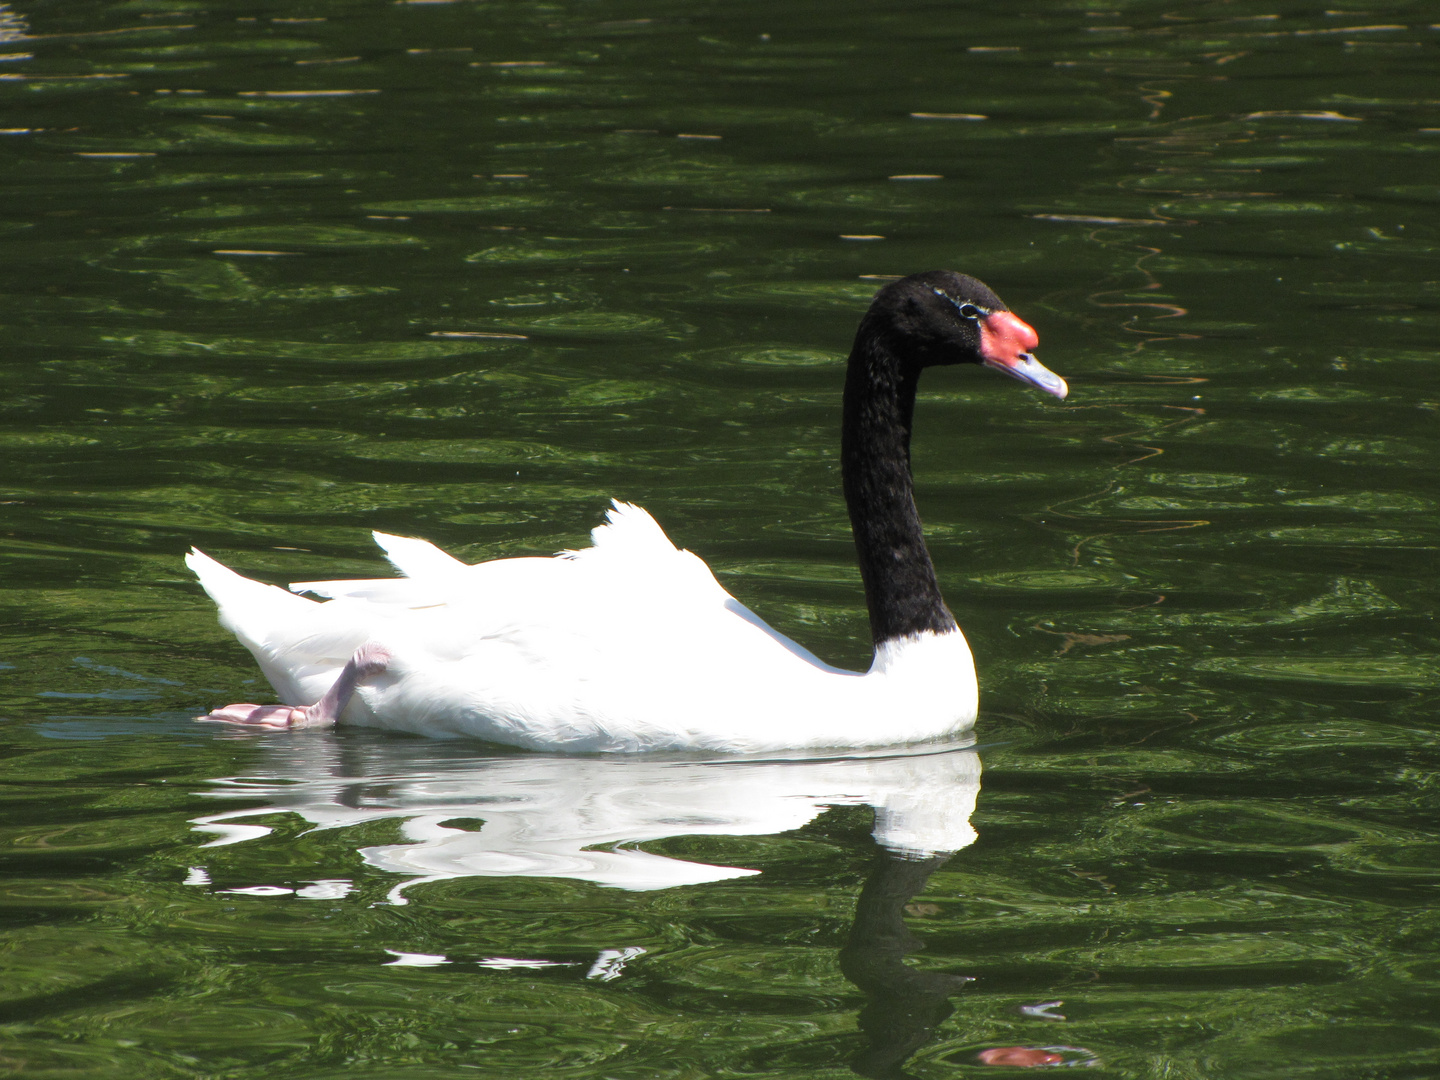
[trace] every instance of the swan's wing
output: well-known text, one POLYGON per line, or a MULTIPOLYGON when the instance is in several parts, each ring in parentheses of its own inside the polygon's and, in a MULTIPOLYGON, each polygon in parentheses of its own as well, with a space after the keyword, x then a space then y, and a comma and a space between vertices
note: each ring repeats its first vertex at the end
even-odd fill
POLYGON ((727 592, 701 557, 675 546, 652 516, 639 506, 616 500, 607 514, 607 522, 592 531, 592 547, 561 554, 599 582, 601 592, 610 595, 605 633, 654 660, 664 657, 680 668, 711 665, 788 665, 792 658, 826 671, 837 671, 770 625, 727 592))
POLYGON ((385 552, 388 561, 402 574, 408 577, 442 577, 465 570, 467 565, 429 542, 421 539, 402 537, 376 531, 371 533, 375 541, 385 552))
MULTIPOLYGON (((460 561, 428 541, 377 532, 371 534, 402 578, 333 580, 294 582, 288 586, 293 593, 309 593, 329 599, 344 597, 403 608, 422 608, 465 600, 475 601, 500 600, 516 582, 533 587, 536 573, 535 562, 547 563, 548 559, 508 559, 470 565, 460 561)), ((681 554, 648 512, 632 504, 613 501, 605 523, 591 531, 592 548, 559 552, 561 559, 585 562, 588 566, 615 569, 657 559, 662 567, 681 554)))
POLYGON ((292 593, 308 593, 327 599, 349 598, 397 608, 414 609, 437 606, 447 603, 454 595, 446 580, 401 578, 394 578, 293 582, 288 587, 292 593))
POLYGON ((590 561, 603 560, 631 560, 653 558, 664 560, 672 559, 679 551, 650 514, 637 505, 612 499, 611 509, 606 512, 606 523, 593 529, 591 533, 592 546, 587 549, 570 550, 560 553, 565 558, 590 561))
POLYGON ((504 713, 543 712, 558 717, 591 712, 618 717, 676 713, 676 704, 714 697, 742 670, 757 687, 782 685, 807 671, 835 671, 761 620, 727 593, 701 558, 675 547, 648 513, 629 504, 617 503, 594 533, 594 547, 551 558, 505 559, 467 566, 422 541, 382 538, 395 563, 416 576, 388 579, 297 583, 291 588, 331 598, 322 604, 242 577, 196 551, 186 561, 221 609, 221 621, 247 646, 285 702, 304 705, 318 698, 359 644, 375 639, 389 649, 414 701, 396 699, 397 715, 449 709, 445 702, 504 713))
POLYGON ((402 578, 293 582, 288 587, 295 593, 309 593, 329 599, 344 597, 400 608, 423 608, 445 603, 455 593, 449 579, 468 570, 469 566, 427 541, 376 532, 371 534, 402 578))
POLYGON ((584 602, 577 592, 620 589, 630 594, 629 608, 647 594, 670 598, 677 586, 688 599, 705 598, 720 605, 731 599, 700 559, 675 547, 649 513, 636 505, 614 501, 604 524, 591 531, 592 547, 559 552, 558 561, 583 564, 584 570, 566 570, 548 558, 514 558, 467 565, 427 541, 376 532, 372 534, 403 578, 392 578, 294 582, 289 590, 333 599, 342 597, 401 608, 424 608, 443 604, 505 607, 507 598, 528 599, 537 619, 552 600, 584 602))
POLYGON ((394 591, 391 587, 399 585, 410 589, 410 584, 405 578, 384 578, 382 579, 347 579, 324 581, 325 580, 292 582, 287 586, 292 593, 299 594, 308 593, 328 600, 339 596, 354 596, 369 599, 376 599, 394 591))

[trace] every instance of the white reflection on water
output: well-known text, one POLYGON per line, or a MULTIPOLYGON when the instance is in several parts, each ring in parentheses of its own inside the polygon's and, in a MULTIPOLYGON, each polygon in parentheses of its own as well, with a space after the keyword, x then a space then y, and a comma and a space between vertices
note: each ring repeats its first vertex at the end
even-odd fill
MULTIPOLYGON (((9 3, 0 3, 0 43, 5 43, 27 39, 29 35, 29 26, 24 15, 13 10, 9 3)), ((0 57, 0 59, 7 59, 10 57, 0 57)), ((26 55, 25 59, 31 58, 26 55)))
POLYGON ((272 830, 247 820, 289 811, 320 829, 338 829, 390 818, 399 821, 404 842, 358 848, 366 864, 407 877, 390 892, 391 903, 405 903, 404 891, 417 883, 475 876, 564 877, 632 890, 649 890, 717 881, 760 873, 754 869, 697 862, 642 850, 643 842, 685 836, 768 836, 800 828, 831 806, 874 806, 876 839, 885 849, 912 860, 964 849, 976 839, 970 820, 979 790, 981 763, 974 750, 958 745, 862 756, 786 760, 602 757, 505 754, 485 757, 441 756, 406 739, 364 743, 322 732, 267 740, 263 747, 271 768, 252 776, 217 779, 209 797, 266 805, 193 819, 195 829, 217 835, 206 847, 253 841, 272 830))

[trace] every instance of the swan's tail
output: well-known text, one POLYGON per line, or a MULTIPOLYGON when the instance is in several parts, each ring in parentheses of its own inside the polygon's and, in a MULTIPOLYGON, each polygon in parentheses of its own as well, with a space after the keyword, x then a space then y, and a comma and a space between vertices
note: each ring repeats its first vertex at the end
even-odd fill
POLYGON ((269 681, 286 705, 307 705, 319 698, 354 652, 370 635, 371 627, 354 606, 343 602, 317 603, 282 589, 246 578, 194 548, 184 560, 218 608, 220 621, 254 656, 269 681))
POLYGON ((270 635, 272 627, 287 616, 304 618, 315 604, 278 587, 264 584, 242 576, 197 549, 192 548, 185 558, 186 565, 195 574, 203 588, 218 607, 222 624, 244 640, 264 641, 270 635))

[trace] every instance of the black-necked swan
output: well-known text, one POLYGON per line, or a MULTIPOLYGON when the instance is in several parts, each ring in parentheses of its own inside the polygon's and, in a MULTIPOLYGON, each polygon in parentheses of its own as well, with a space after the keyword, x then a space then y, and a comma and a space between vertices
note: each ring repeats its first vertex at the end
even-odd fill
POLYGON ((923 367, 969 362, 996 368, 1063 400, 1067 384, 1031 356, 1038 335, 979 280, 949 271, 931 271, 892 282, 879 291, 861 322, 847 363, 841 438, 842 475, 876 651, 869 672, 835 669, 769 626, 725 591, 700 557, 675 547, 644 509, 616 501, 586 550, 466 565, 422 540, 374 534, 401 578, 295 583, 290 592, 244 578, 193 548, 186 561, 220 610, 220 620, 251 651, 284 705, 231 704, 200 718, 264 728, 293 728, 348 723, 443 737, 466 736, 536 750, 603 752, 682 750, 731 752, 874 747, 931 741, 968 730, 978 713, 977 683, 970 648, 940 593, 913 496, 909 440, 918 378, 923 367))

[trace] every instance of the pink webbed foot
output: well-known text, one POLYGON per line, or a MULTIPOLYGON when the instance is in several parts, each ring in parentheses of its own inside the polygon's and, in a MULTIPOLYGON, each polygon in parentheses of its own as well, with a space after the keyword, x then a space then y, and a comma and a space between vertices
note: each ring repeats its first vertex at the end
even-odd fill
POLYGON ((259 705, 247 703, 238 703, 216 709, 195 719, 202 722, 218 722, 274 730, 288 729, 293 726, 304 726, 307 709, 283 705, 259 705))
POLYGON ((347 706, 360 679, 385 672, 391 656, 382 646, 367 642, 357 650, 338 675, 334 684, 318 702, 308 707, 281 705, 266 706, 244 703, 225 706, 197 719, 201 721, 226 723, 269 730, 282 730, 333 725, 347 706))

